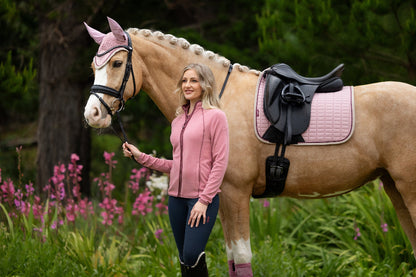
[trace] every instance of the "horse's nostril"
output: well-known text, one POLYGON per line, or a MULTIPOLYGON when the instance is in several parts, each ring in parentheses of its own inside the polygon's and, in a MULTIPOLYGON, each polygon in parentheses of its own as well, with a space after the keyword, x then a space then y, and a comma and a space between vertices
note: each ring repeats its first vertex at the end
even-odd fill
POLYGON ((94 107, 92 113, 93 117, 99 117, 100 116, 100 112, 98 108, 95 107, 95 109, 94 107))

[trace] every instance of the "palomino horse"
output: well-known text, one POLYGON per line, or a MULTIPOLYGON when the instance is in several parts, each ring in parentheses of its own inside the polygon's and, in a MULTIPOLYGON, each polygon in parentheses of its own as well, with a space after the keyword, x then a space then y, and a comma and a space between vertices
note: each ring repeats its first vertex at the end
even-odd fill
MULTIPOLYGON (((355 130, 350 139, 345 143, 327 146, 289 146, 286 151, 286 157, 292 162, 284 191, 281 196, 300 198, 322 198, 340 195, 353 190, 378 177, 383 181, 384 187, 394 206, 401 224, 411 243, 413 250, 416 249, 416 146, 414 142, 416 135, 416 87, 407 84, 396 82, 384 82, 354 87, 355 107, 355 130)), ((147 93, 169 121, 173 120, 178 101, 173 91, 183 68, 190 63, 204 63, 211 68, 217 81, 219 90, 228 73, 230 62, 226 59, 197 45, 191 45, 184 39, 161 33, 131 28, 124 33, 120 26, 114 21, 109 19, 112 32, 105 35, 87 26, 90 35, 101 45, 93 64, 95 80, 91 95, 85 108, 85 118, 90 126, 97 128, 105 128, 111 124, 111 114, 142 88, 147 93), (132 66, 131 70, 125 70, 130 59, 132 66), (131 38, 131 52, 127 41, 131 38), (113 95, 106 93, 105 89, 111 90, 113 95), (119 88, 125 83, 125 91, 119 88)), ((265 159, 274 153, 274 145, 262 143, 256 136, 254 132, 253 112, 256 86, 259 76, 259 72, 235 63, 221 101, 228 119, 230 135, 230 150, 229 165, 221 188, 220 217, 226 244, 226 249, 230 267, 230 276, 252 276, 249 219, 249 203, 252 193, 261 194, 265 188, 265 159)))

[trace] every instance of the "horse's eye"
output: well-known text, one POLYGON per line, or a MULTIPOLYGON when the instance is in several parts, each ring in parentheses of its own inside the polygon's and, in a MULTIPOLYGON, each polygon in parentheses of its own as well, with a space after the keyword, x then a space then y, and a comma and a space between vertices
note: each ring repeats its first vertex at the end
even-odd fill
POLYGON ((121 67, 121 66, 123 62, 118 60, 113 62, 113 67, 115 67, 116 68, 121 67))

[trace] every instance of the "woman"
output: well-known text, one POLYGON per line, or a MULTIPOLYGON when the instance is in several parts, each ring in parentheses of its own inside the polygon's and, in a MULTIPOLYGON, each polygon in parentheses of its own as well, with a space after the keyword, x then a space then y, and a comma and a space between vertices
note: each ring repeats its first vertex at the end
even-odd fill
POLYGON ((220 110, 220 105, 213 73, 207 66, 200 64, 190 64, 184 69, 175 91, 179 96, 179 106, 176 113, 176 118, 172 121, 170 138, 173 148, 173 159, 169 160, 156 158, 141 152, 134 146, 128 143, 123 143, 123 152, 126 157, 133 156, 140 164, 153 169, 170 174, 168 210, 171 225, 180 257, 182 276, 208 276, 204 250, 217 216, 219 205, 219 191, 226 169, 228 161, 229 141, 227 120, 224 112, 220 110))

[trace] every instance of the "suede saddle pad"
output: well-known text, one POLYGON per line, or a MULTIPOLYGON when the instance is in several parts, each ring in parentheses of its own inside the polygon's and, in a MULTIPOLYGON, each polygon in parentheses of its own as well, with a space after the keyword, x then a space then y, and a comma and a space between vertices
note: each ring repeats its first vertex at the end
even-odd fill
MULTIPOLYGON (((309 127, 302 135, 304 141, 293 145, 327 145, 344 143, 352 136, 354 129, 355 122, 354 111, 354 95, 352 86, 344 86, 342 90, 330 93, 315 93, 311 106, 311 115, 309 127)), ((273 144, 261 138, 271 125, 264 113, 263 103, 265 87, 265 77, 263 72, 259 78, 256 90, 254 113, 254 127, 257 138, 264 143, 273 144)))

